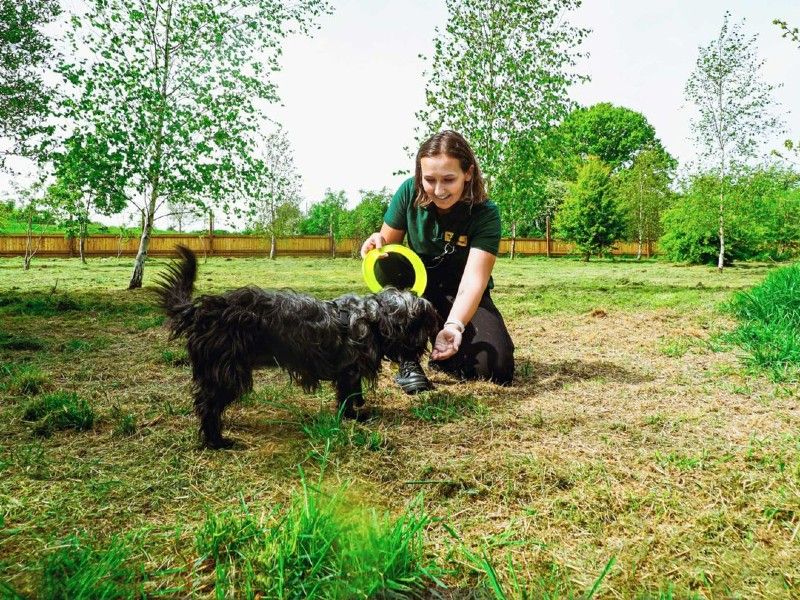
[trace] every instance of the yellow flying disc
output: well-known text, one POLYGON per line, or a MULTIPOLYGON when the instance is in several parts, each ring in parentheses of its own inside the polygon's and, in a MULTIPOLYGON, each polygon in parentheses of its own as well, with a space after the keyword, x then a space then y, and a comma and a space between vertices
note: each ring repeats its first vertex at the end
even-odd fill
POLYGON ((369 290, 374 293, 380 292, 385 286, 391 286, 400 289, 409 289, 420 297, 424 293, 427 283, 427 273, 421 259, 414 251, 407 247, 399 244, 390 244, 369 251, 363 260, 362 269, 363 276, 369 290), (389 254, 384 259, 378 259, 382 254, 389 254))

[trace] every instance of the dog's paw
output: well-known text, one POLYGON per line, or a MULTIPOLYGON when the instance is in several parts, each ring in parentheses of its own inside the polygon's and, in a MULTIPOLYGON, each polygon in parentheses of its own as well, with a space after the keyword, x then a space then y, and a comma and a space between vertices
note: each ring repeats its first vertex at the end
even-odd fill
POLYGON ((224 437, 220 437, 214 440, 209 440, 205 442, 205 446, 209 449, 227 449, 231 448, 235 445, 235 441, 233 439, 224 437))

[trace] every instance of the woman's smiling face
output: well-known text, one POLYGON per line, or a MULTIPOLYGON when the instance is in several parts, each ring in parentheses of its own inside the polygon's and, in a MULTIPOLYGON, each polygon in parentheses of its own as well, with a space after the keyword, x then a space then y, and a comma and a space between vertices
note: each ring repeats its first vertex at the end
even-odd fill
POLYGON ((420 164, 422 176, 422 185, 426 195, 436 207, 439 212, 446 213, 461 199, 464 191, 465 184, 472 179, 472 166, 466 173, 462 170, 458 159, 444 154, 440 154, 432 157, 424 157, 420 159, 420 164))

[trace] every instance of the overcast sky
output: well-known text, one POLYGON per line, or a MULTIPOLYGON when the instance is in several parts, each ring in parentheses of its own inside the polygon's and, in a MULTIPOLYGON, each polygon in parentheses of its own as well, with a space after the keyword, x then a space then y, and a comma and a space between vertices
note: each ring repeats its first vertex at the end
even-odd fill
MULTIPOLYGON (((351 207, 358 201, 360 189, 395 188, 403 179, 391 174, 399 169, 411 169, 412 163, 402 148, 414 144, 415 113, 424 103, 424 64, 417 55, 431 55, 435 26, 443 29, 448 15, 442 0, 333 0, 334 13, 323 18, 313 38, 296 37, 287 40, 278 81, 283 107, 274 106, 269 113, 285 126, 294 150, 296 165, 302 177, 306 205, 321 200, 326 188, 347 191, 351 207)), ((593 29, 582 48, 591 54, 579 69, 591 77, 591 82, 572 89, 572 97, 583 105, 606 101, 642 112, 653 125, 666 148, 684 164, 694 158, 689 128, 690 106, 685 106, 684 86, 697 58, 698 46, 707 44, 718 34, 726 8, 735 20, 745 19, 745 32, 758 35, 760 57, 766 60, 765 78, 771 83, 784 85, 774 93, 782 108, 788 137, 800 138, 800 51, 771 23, 776 16, 800 27, 800 0, 585 0, 584 5, 569 18, 575 24, 593 29)), ((8 179, 0 180, 0 192, 8 187, 8 179)))

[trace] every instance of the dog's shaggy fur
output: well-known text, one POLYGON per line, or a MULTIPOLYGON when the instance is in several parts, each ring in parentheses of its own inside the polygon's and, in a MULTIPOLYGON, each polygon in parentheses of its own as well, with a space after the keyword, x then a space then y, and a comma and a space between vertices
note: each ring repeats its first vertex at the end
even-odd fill
POLYGON ((159 303, 168 316, 172 338, 186 335, 188 353, 193 367, 194 403, 203 443, 210 448, 228 447, 233 443, 222 436, 222 416, 226 406, 253 388, 252 371, 258 367, 279 366, 307 391, 317 388, 321 381, 335 381, 338 407, 347 418, 358 418, 356 407, 363 406, 362 379, 374 384, 383 358, 394 361, 419 360, 438 331, 440 318, 431 304, 411 292, 392 289, 361 297, 349 294, 330 301, 323 301, 290 291, 265 290, 250 286, 215 295, 192 298, 197 269, 196 256, 188 248, 180 246, 178 250, 182 260, 170 265, 158 284, 159 303))

